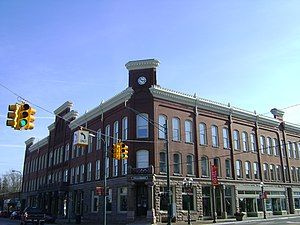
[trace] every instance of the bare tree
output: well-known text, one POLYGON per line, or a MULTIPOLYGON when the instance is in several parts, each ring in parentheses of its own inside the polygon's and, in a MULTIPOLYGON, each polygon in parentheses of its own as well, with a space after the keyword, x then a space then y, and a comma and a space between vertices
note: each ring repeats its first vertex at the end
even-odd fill
POLYGON ((12 170, 11 170, 7 172, 0 178, 0 193, 15 192, 17 192, 21 190, 22 174, 18 173, 12 172, 12 170))

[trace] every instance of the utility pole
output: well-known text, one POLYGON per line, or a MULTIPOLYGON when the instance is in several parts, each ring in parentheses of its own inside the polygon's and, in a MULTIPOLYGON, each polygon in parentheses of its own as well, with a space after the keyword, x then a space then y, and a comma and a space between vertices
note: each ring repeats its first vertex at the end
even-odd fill
MULTIPOLYGON (((104 144, 105 144, 104 153, 104 181, 103 186, 104 190, 104 194, 103 197, 104 195, 103 203, 104 201, 103 210, 103 225, 106 225, 106 218, 107 202, 107 195, 106 197, 107 193, 107 146, 108 148, 107 143, 107 142, 105 139, 104 144)), ((100 132, 100 139, 102 135, 100 132)))
POLYGON ((171 225, 172 215, 172 192, 170 188, 170 165, 169 148, 169 144, 168 127, 168 122, 166 119, 166 122, 164 126, 165 138, 166 138, 165 140, 166 156, 167 154, 166 162, 167 166, 166 170, 167 174, 167 185, 168 203, 168 221, 167 225, 171 225))

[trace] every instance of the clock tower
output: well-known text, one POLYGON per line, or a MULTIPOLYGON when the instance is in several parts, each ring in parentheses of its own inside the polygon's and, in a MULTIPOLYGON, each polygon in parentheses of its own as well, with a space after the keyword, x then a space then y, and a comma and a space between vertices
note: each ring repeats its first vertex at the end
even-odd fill
POLYGON ((142 60, 130 61, 125 65, 129 72, 129 87, 133 87, 133 90, 138 91, 147 88, 147 89, 151 87, 152 85, 156 85, 157 84, 156 75, 156 69, 159 65, 159 61, 155 59, 145 59, 147 60, 142 60))

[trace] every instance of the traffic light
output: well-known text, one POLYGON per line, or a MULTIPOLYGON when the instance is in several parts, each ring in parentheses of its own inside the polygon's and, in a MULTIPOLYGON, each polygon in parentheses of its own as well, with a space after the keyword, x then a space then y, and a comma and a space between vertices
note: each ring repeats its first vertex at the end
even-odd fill
POLYGON ((20 107, 18 119, 18 125, 20 129, 22 129, 26 130, 30 129, 30 130, 34 128, 34 123, 33 123, 35 120, 34 113, 35 115, 36 111, 34 108, 30 107, 30 105, 26 103, 22 103, 20 107))
POLYGON ((112 154, 114 159, 120 160, 120 143, 118 142, 114 144, 113 145, 112 154))
POLYGON ((16 103, 17 104, 9 105, 8 107, 8 111, 9 111, 7 115, 7 117, 6 126, 10 126, 15 129, 18 130, 19 130, 18 121, 18 117, 20 106, 20 105, 16 103))
POLYGON ((128 157, 128 146, 126 145, 122 142, 120 143, 121 153, 121 158, 123 159, 127 159, 128 157))

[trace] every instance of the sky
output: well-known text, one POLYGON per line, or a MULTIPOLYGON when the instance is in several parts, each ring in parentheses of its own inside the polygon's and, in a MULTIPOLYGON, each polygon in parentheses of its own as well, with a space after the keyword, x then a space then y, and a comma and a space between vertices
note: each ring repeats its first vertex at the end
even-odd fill
POLYGON ((25 141, 32 137, 39 141, 48 135, 48 126, 54 122, 53 111, 67 101, 74 102, 73 108, 81 115, 99 105, 102 100, 107 100, 125 89, 128 84, 128 72, 124 65, 131 60, 155 58, 160 61, 157 76, 158 84, 163 87, 208 99, 258 113, 271 116, 269 112, 272 108, 285 109, 284 120, 300 125, 300 101, 298 92, 300 68, 300 1, 296 0, 259 1, 221 0, 210 1, 206 0, 150 0, 118 0, 84 1, 64 0, 60 1, 46 0, 42 1, 34 0, 21 1, 13 0, 1 0, 0 5, 0 175, 12 169, 22 171, 25 151, 25 141), (35 128, 29 131, 16 131, 5 125, 8 105, 19 101, 18 95, 38 106, 36 115, 35 128))

